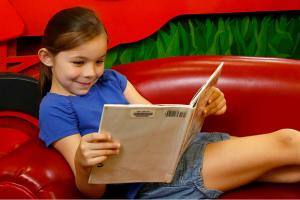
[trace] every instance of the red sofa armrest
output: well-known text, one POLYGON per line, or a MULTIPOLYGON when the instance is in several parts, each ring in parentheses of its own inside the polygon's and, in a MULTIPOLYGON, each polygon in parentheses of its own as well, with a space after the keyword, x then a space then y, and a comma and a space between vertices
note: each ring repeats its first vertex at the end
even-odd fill
POLYGON ((33 138, 15 150, 4 156, 0 160, 0 194, 1 198, 47 198, 51 199, 60 198, 78 198, 83 197, 77 189, 74 183, 74 176, 69 166, 59 153, 55 150, 50 148, 46 148, 42 142, 37 138, 33 138))

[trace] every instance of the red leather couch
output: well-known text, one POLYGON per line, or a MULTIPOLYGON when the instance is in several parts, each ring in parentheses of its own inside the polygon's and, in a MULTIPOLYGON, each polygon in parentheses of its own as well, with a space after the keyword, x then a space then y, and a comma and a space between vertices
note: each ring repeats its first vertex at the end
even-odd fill
MULTIPOLYGON (((300 111, 300 60, 272 58, 225 56, 190 56, 186 57, 175 57, 158 59, 116 66, 113 68, 126 75, 142 94, 154 103, 188 103, 201 84, 205 81, 221 60, 225 62, 223 72, 218 84, 225 94, 227 99, 228 109, 227 113, 221 116, 207 118, 203 127, 204 131, 216 131, 227 132, 237 136, 244 136, 269 132, 282 128, 291 128, 300 129, 299 115, 300 111)), ((37 137, 38 128, 36 122, 18 114, 11 116, 15 111, 6 111, 7 107, 0 112, 0 132, 1 140, 8 144, 12 143, 8 149, 2 151, 0 155, 0 198, 83 198, 74 185, 74 178, 67 164, 58 152, 53 149, 47 149, 37 137), (12 138, 13 134, 26 135, 25 139, 12 138)), ((300 184, 251 183, 243 187, 225 193, 219 198, 300 198, 300 184)), ((113 191, 114 195, 118 195, 118 191, 113 191)), ((4 94, 0 93, 0 100, 4 94)))

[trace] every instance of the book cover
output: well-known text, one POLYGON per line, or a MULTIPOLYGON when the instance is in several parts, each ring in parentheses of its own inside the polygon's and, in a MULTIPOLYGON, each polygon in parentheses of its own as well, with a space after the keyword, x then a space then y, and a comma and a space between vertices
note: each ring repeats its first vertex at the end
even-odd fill
POLYGON ((97 184, 120 183, 147 182, 171 182, 181 156, 194 135, 200 131, 204 121, 203 111, 208 101, 208 92, 210 88, 216 85, 224 63, 222 62, 213 73, 206 82, 196 93, 188 105, 175 104, 145 105, 132 104, 128 105, 110 104, 105 104, 103 110, 100 124, 99 131, 104 130, 110 133, 114 139, 120 141, 121 145, 121 151, 119 155, 111 156, 105 161, 93 167, 89 179, 89 183, 97 184))

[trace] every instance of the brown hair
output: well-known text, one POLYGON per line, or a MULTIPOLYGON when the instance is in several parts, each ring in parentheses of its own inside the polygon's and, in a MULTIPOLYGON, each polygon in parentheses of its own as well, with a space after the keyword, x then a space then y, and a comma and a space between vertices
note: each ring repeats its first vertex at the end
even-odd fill
MULTIPOLYGON (((100 34, 106 34, 104 26, 95 13, 95 12, 87 8, 79 7, 74 7, 72 8, 64 9, 54 15, 49 21, 45 29, 43 38, 42 47, 46 48, 53 56, 57 55, 59 52, 71 49, 76 47, 92 39, 100 34)), ((42 64, 40 71, 40 84, 42 96, 46 95, 46 93, 50 90, 51 86, 52 78, 52 73, 51 68, 46 66, 42 64)))

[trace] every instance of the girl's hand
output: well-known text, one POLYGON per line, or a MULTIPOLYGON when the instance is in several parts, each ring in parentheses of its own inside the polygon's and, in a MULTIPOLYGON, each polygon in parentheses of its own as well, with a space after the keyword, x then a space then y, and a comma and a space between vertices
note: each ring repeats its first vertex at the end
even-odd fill
POLYGON ((83 167, 91 167, 97 164, 101 163, 105 160, 110 156, 119 154, 120 148, 120 143, 112 140, 112 139, 111 135, 105 132, 101 132, 101 134, 97 133, 92 133, 82 136, 81 140, 76 152, 76 158, 75 160, 83 167))
POLYGON ((222 91, 219 89, 215 87, 212 87, 209 92, 209 95, 208 102, 204 110, 204 112, 205 116, 214 115, 220 115, 225 113, 227 109, 226 100, 222 91))

